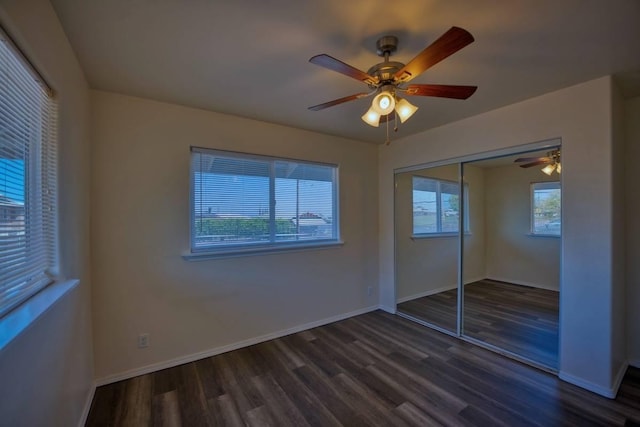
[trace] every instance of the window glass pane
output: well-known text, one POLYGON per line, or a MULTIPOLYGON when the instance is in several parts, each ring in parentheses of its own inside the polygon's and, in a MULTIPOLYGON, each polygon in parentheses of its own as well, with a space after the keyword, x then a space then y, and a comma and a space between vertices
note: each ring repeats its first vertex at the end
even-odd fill
POLYGON ((335 166, 320 165, 234 153, 216 154, 215 150, 194 149, 192 156, 192 176, 193 236, 192 249, 212 249, 244 245, 272 245, 328 239, 337 239, 335 166))
MULTIPOLYGON (((459 218, 460 206, 459 187, 457 183, 443 180, 413 176, 413 234, 456 233, 459 229, 459 218)), ((465 229, 469 225, 465 223, 465 229)))
POLYGON ((559 182, 549 182, 547 183, 536 183, 532 184, 532 234, 557 235, 561 235, 561 191, 559 182))
POLYGON ((328 239, 333 238, 333 210, 334 206, 333 181, 333 172, 331 167, 302 164, 291 162, 276 162, 276 178, 275 182, 276 202, 276 241, 290 241, 328 239))
POLYGON ((435 180, 414 176, 413 179, 413 234, 438 233, 438 228, 437 181, 435 180))
POLYGON ((457 193, 445 193, 443 192, 441 196, 441 210, 442 228, 442 232, 457 232, 459 228, 459 197, 457 193))
POLYGON ((269 220, 270 214, 269 191, 269 165, 264 162, 247 159, 236 159, 213 156, 196 153, 194 161, 194 231, 195 247, 262 242, 269 241, 269 220))

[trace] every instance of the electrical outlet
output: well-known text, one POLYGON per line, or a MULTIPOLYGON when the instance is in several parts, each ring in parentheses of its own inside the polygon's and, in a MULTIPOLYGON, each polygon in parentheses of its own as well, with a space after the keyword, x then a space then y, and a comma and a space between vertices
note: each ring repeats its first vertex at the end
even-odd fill
POLYGON ((368 296, 372 296, 373 292, 373 290, 372 286, 368 286, 367 289, 367 294, 368 296))
POLYGON ((145 348, 149 346, 149 334, 147 333, 143 333, 138 336, 138 348, 145 348))

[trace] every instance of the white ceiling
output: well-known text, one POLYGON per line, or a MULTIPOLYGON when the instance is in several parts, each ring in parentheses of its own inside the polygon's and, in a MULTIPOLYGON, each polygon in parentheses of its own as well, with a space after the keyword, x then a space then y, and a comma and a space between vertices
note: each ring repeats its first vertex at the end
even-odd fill
POLYGON ((476 41, 414 79, 413 83, 478 85, 478 91, 466 101, 412 96, 411 101, 421 109, 401 127, 395 139, 608 74, 621 74, 620 85, 628 96, 640 95, 640 0, 430 0, 317 0, 232 0, 51 0, 92 88, 186 105, 376 143, 384 142, 384 128, 372 128, 360 120, 371 99, 361 99, 317 112, 306 110, 309 106, 367 90, 365 84, 309 63, 309 57, 324 52, 365 71, 381 59, 375 53, 375 41, 380 35, 393 34, 400 38, 399 50, 391 59, 406 63, 453 25, 468 29, 476 41))

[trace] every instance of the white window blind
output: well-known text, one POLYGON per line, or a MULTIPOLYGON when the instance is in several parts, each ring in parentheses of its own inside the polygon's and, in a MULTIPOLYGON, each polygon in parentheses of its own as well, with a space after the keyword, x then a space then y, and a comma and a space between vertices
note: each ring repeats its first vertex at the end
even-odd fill
POLYGON ((56 265, 56 105, 49 88, 45 85, 5 34, 0 31, 0 279, 0 317, 52 281, 51 277, 56 265))
POLYGON ((197 148, 192 148, 191 173, 192 252, 223 250, 241 247, 265 247, 292 246, 320 241, 338 240, 337 195, 337 166, 238 153, 197 148))

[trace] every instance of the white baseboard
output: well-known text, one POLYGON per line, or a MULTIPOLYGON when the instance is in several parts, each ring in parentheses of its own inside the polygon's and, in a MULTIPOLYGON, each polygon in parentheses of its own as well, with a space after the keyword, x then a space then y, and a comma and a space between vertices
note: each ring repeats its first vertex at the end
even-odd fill
POLYGON ((95 385, 100 386, 124 380, 164 369, 173 367, 198 360, 260 343, 313 328, 377 310, 379 306, 375 305, 312 322, 267 334, 218 347, 160 362, 155 363, 97 379, 95 385))
MULTIPOLYGON (((432 289, 415 294, 408 296, 400 298, 397 301, 398 304, 415 299, 428 296, 442 292, 448 291, 449 290, 456 289, 458 285, 454 283, 453 285, 445 286, 434 289, 432 289)), ((475 278, 466 281, 464 286, 484 279, 485 278, 475 278)), ((388 311, 394 313, 396 311, 388 311)))
POLYGON ((614 400, 626 372, 628 365, 625 361, 620 367, 611 387, 609 388, 601 386, 585 380, 560 371, 557 376, 562 380, 600 395, 614 400))
POLYGON ((492 276, 487 278, 488 280, 492 280, 511 284, 549 290, 556 291, 560 290, 556 287, 545 284, 533 283, 525 281, 520 280, 516 280, 492 276))
POLYGON ((404 297, 398 299, 397 302, 398 304, 415 299, 424 297, 443 292, 457 288, 457 284, 445 286, 434 289, 427 290, 419 293, 404 297))
POLYGON ((628 364, 633 367, 640 369, 640 359, 633 359, 629 360, 628 364))
POLYGON ((91 385, 89 392, 87 396, 81 417, 78 424, 78 427, 84 427, 86 423, 97 386, 94 381, 91 385))
POLYGON ((624 361, 621 365, 619 369, 615 378, 614 377, 612 392, 613 390, 613 399, 617 395, 618 391, 623 380, 629 365, 627 361, 624 361))
POLYGON ((380 305, 379 308, 380 309, 388 313, 392 314, 396 314, 396 310, 395 307, 391 307, 384 305, 380 305))
POLYGON ((479 281, 484 280, 487 278, 485 277, 478 277, 476 278, 470 279, 466 281, 465 282, 465 286, 479 281))

